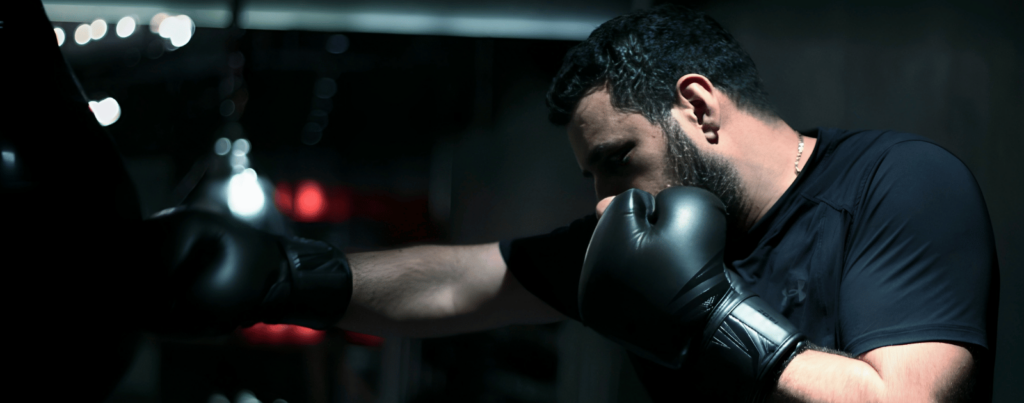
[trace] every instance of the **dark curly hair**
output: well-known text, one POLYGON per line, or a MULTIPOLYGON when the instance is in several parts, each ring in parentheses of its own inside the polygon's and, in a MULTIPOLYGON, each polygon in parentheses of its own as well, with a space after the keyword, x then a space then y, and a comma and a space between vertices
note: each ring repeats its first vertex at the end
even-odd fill
POLYGON ((694 73, 707 77, 717 89, 726 94, 740 108, 766 120, 774 120, 778 117, 769 104, 753 60, 727 31, 708 15, 679 6, 666 5, 617 17, 601 25, 585 40, 569 51, 547 94, 550 121, 557 125, 567 125, 580 99, 598 89, 607 87, 610 93, 612 106, 621 111, 641 113, 653 124, 665 125, 676 96, 675 84, 682 75, 694 73))

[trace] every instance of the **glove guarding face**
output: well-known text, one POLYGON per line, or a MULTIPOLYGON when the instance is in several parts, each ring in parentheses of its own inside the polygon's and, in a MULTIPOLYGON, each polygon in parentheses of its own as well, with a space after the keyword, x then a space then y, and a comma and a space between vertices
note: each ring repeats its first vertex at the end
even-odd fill
POLYGON ((583 324, 621 344, 636 355, 675 370, 684 366, 699 366, 700 379, 688 378, 688 382, 718 391, 722 401, 762 401, 770 395, 782 364, 790 358, 804 338, 788 320, 733 280, 723 261, 726 236, 725 204, 709 192, 691 186, 665 189, 655 198, 645 191, 630 189, 614 199, 598 223, 588 248, 579 286, 579 308, 583 324))
POLYGON ((588 248, 579 286, 579 307, 583 323, 625 346, 638 355, 671 368, 679 368, 694 341, 698 341, 713 308, 729 289, 722 262, 726 236, 725 205, 707 191, 696 188, 671 188, 661 192, 656 201, 648 192, 632 189, 620 195, 607 207, 595 230, 588 248))

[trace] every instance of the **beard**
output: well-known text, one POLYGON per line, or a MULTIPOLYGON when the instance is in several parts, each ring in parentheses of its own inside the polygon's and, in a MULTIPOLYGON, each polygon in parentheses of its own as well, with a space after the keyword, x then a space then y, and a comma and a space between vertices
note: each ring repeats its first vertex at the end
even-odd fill
POLYGON ((750 208, 744 196, 736 169, 728 162, 722 158, 699 150, 674 119, 670 117, 661 126, 667 138, 668 148, 668 156, 667 175, 670 179, 672 186, 690 186, 702 188, 717 196, 725 205, 729 232, 735 234, 744 227, 750 208))

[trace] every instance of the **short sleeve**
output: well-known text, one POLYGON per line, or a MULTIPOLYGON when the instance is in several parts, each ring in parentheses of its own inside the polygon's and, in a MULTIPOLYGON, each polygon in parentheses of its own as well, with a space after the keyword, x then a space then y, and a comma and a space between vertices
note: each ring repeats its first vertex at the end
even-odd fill
POLYGON ((570 318, 580 321, 577 298, 579 281, 587 248, 597 222, 596 215, 590 215, 575 221, 568 226, 559 228, 548 234, 503 241, 499 243, 500 250, 508 268, 516 278, 527 290, 558 311, 570 318))
POLYGON ((839 299, 839 329, 842 349, 856 356, 879 347, 929 341, 961 342, 988 348, 994 319, 989 314, 995 310, 993 294, 998 293, 998 270, 991 224, 979 187, 966 166, 949 152, 936 145, 923 141, 907 141, 892 146, 879 161, 872 175, 867 177, 861 201, 853 210, 839 299))

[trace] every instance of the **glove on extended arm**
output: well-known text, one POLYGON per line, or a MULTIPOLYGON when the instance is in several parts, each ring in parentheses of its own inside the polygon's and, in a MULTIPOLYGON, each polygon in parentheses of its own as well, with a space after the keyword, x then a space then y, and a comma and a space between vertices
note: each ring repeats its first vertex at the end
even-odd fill
POLYGON ((145 320, 145 327, 165 335, 208 336, 227 334, 239 326, 249 326, 258 322, 294 324, 319 329, 331 328, 343 316, 352 295, 352 273, 344 253, 326 243, 304 239, 280 237, 260 231, 228 217, 197 211, 182 211, 145 220, 142 225, 140 241, 145 252, 141 263, 159 271, 151 300, 154 311, 145 320))
POLYGON ((726 231, 725 205, 706 190, 689 187, 664 189, 656 199, 644 191, 631 189, 615 198, 598 223, 587 251, 579 287, 580 316, 585 325, 618 342, 637 355, 670 368, 700 366, 703 377, 692 381, 720 392, 723 401, 763 401, 773 390, 780 365, 790 357, 804 338, 788 320, 776 312, 759 297, 744 290, 728 278, 723 259, 726 231))

